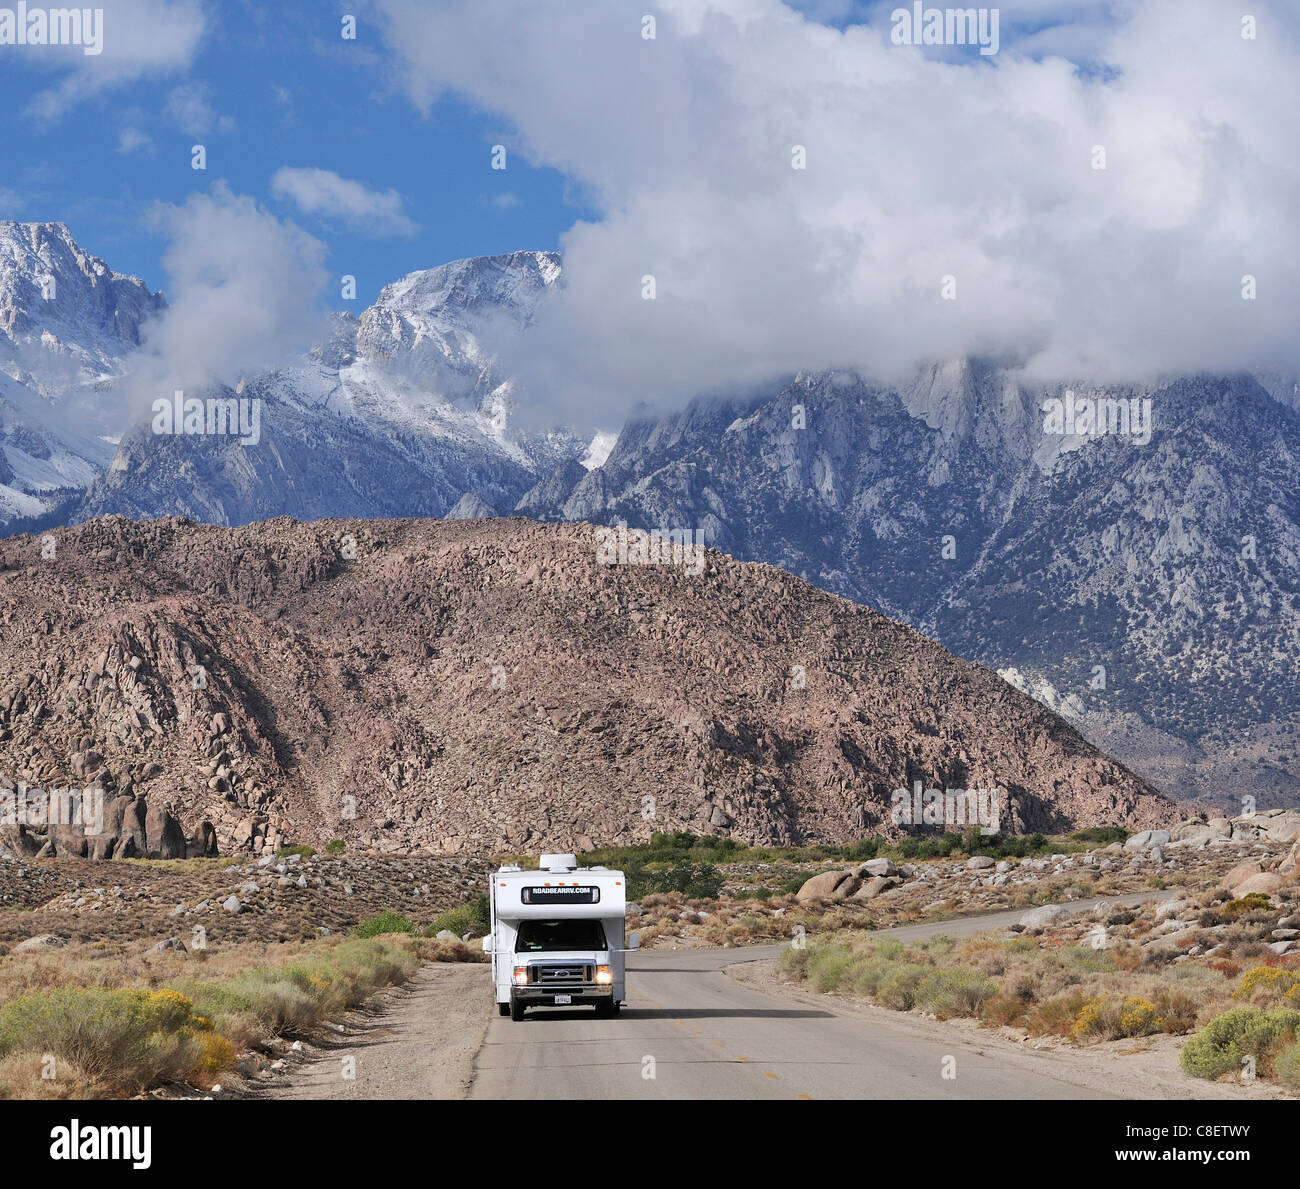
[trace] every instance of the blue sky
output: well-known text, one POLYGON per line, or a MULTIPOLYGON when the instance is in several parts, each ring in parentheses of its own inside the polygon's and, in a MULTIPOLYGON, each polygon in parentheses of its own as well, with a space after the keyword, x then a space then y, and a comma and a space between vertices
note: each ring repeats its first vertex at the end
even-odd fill
MULTIPOLYGON (((178 204, 219 180, 298 224, 328 245, 330 272, 356 275, 358 313, 383 285, 413 270, 463 257, 522 249, 555 249, 560 232, 591 213, 554 169, 530 167, 521 155, 509 151, 505 171, 490 169, 491 146, 511 140, 502 122, 446 96, 426 117, 389 83, 392 65, 373 24, 362 18, 355 41, 343 41, 334 6, 305 3, 259 5, 205 4, 206 29, 188 67, 154 73, 104 90, 51 117, 32 113, 33 97, 47 92, 59 75, 30 48, 0 47, 0 105, 28 117, 7 121, 5 152, 0 167, 0 218, 66 222, 81 245, 121 272, 138 274, 154 288, 166 288, 165 237, 151 214, 158 203, 178 204), (272 177, 282 167, 324 169, 380 192, 397 191, 412 234, 365 235, 339 218, 309 214, 271 188, 272 177), (207 148, 207 172, 191 169, 191 147, 198 142, 207 148)), ((113 10, 109 0, 105 23, 106 47, 111 49, 113 10)))
POLYGON ((1250 18, 1217 0, 1003 0, 998 53, 895 43, 888 0, 343 0, 358 13, 358 39, 342 40, 338 7, 299 0, 105 0, 104 55, 0 45, 0 97, 11 116, 0 175, 0 211, 12 218, 65 221, 85 248, 169 293, 182 351, 212 350, 216 328, 235 346, 255 330, 238 316, 251 299, 280 316, 240 368, 266 363, 278 336, 297 349, 316 305, 339 306, 338 277, 357 277, 356 314, 391 280, 456 258, 521 249, 562 249, 566 281, 509 363, 522 384, 575 425, 592 412, 759 384, 800 369, 847 368, 898 381, 922 364, 976 354, 1015 362, 1042 377, 1137 382, 1176 372, 1298 367, 1293 313, 1300 300, 1300 124, 1300 17, 1293 0, 1252 0, 1250 18), (208 170, 191 170, 190 146, 206 145, 208 170), (508 169, 490 168, 495 143, 507 146, 508 169))

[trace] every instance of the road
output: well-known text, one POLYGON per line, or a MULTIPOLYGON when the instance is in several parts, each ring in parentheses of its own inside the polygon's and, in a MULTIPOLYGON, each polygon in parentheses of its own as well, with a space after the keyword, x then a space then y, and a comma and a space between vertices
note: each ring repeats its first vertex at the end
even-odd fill
MULTIPOLYGON (((583 1010, 538 1009, 520 1023, 493 1016, 475 1062, 469 1098, 576 1099, 593 1098, 956 1099, 1125 1097, 1108 1078, 1083 1074, 1070 1056, 1021 1049, 999 1040, 918 1018, 799 991, 749 985, 724 971, 728 966, 777 957, 783 945, 737 950, 641 951, 629 956, 629 1001, 617 1018, 602 1021, 583 1010)), ((939 933, 960 937, 1013 924, 1024 910, 881 931, 908 941, 939 933)), ((1165 895, 1144 893, 1114 899, 1129 905, 1165 895)))

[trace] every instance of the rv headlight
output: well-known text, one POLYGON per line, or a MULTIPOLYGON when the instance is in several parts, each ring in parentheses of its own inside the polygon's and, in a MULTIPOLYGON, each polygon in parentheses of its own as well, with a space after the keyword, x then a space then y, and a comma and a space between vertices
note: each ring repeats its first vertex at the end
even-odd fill
POLYGON ((513 977, 514 984, 519 985, 524 985, 528 983, 528 970, 526 966, 519 966, 514 968, 513 977))
POLYGON ((607 965, 597 965, 595 981, 597 985, 610 985, 613 981, 613 977, 611 967, 607 965))

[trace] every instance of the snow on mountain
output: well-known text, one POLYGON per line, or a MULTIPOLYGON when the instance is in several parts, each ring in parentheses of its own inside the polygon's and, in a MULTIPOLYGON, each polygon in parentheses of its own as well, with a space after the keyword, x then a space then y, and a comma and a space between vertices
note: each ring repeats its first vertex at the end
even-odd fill
POLYGON ((414 273, 386 287, 359 319, 336 314, 321 345, 293 366, 248 381, 239 395, 262 402, 263 441, 253 446, 228 438, 153 435, 149 426, 138 426, 121 444, 110 468, 93 483, 77 519, 103 514, 156 515, 164 511, 235 525, 285 513, 296 517, 446 515, 470 492, 487 507, 510 509, 543 473, 583 452, 584 443, 568 431, 524 432, 514 426, 516 393, 513 378, 501 372, 483 334, 525 332, 541 299, 560 281, 560 259, 553 253, 518 252, 507 255, 466 260, 414 273))
POLYGON ((139 346, 142 326, 166 306, 162 293, 153 293, 139 278, 123 276, 79 247, 64 224, 0 221, 0 521, 36 520, 68 506, 112 459, 117 437, 127 428, 112 386, 123 373, 128 355, 139 346))

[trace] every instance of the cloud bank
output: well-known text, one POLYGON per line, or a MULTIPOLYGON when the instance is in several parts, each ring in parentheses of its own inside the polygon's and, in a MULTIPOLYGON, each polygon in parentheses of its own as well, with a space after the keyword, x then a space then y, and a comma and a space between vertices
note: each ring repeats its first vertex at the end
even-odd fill
MULTIPOLYGON (((1293 311, 1300 306, 1300 220, 1294 218, 1300 167, 1300 15, 1280 0, 1251 4, 1257 36, 1242 38, 1242 12, 1211 0, 1135 0, 1119 5, 1050 3, 1044 10, 1058 24, 1004 40, 996 57, 891 46, 887 9, 870 6, 871 24, 832 28, 775 0, 659 0, 654 40, 643 36, 646 5, 626 0, 568 0, 562 5, 514 0, 376 0, 407 97, 424 111, 451 94, 501 118, 514 130, 514 152, 561 171, 603 214, 563 236, 567 287, 527 336, 527 354, 512 361, 531 390, 565 415, 677 400, 705 390, 764 382, 803 367, 850 367, 889 380, 926 361, 980 353, 1050 377, 1137 381, 1170 372, 1300 366, 1293 311), (1256 277, 1256 300, 1242 300, 1245 275, 1256 277), (643 277, 654 277, 655 300, 643 300, 643 277), (1078 44, 1085 65, 1061 56, 1078 44)), ((814 11, 844 17, 850 6, 827 2, 814 11)), ((1007 15, 1027 22, 1023 3, 1007 15)))
POLYGON ((137 415, 159 397, 170 398, 174 390, 196 391, 214 384, 235 385, 240 380, 288 364, 321 335, 323 302, 328 275, 324 265, 326 246, 291 223, 279 220, 247 196, 236 195, 220 182, 208 193, 193 194, 182 206, 159 205, 153 217, 170 242, 162 261, 168 277, 169 309, 146 325, 144 343, 128 362, 130 406, 137 415))

